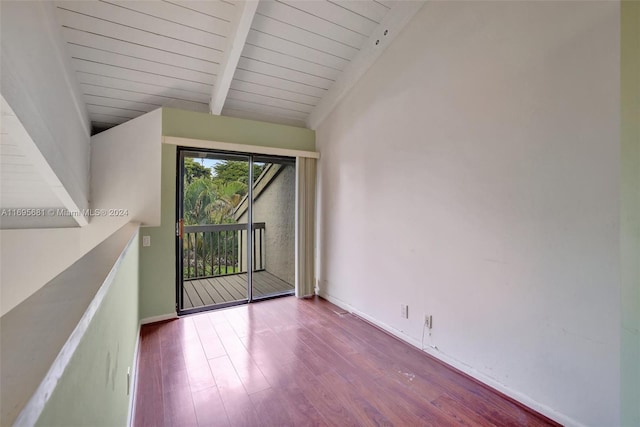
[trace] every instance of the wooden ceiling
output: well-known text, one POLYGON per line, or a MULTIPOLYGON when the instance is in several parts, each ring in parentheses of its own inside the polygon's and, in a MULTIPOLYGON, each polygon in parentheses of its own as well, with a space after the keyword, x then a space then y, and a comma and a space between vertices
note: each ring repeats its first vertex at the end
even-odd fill
POLYGON ((167 1, 61 1, 56 3, 57 16, 95 133, 116 125, 162 106, 166 106, 313 128, 322 120, 419 8, 423 3, 367 0, 344 1, 304 0, 293 1, 265 0, 258 2, 196 1, 171 0, 167 1))

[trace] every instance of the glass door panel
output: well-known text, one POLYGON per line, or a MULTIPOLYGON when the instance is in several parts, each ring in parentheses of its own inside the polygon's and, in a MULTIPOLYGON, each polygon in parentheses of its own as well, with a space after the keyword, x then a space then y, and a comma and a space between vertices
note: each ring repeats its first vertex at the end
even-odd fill
POLYGON ((251 213, 252 219, 252 273, 251 292, 253 301, 281 295, 294 294, 295 272, 295 159, 260 156, 253 156, 253 173, 254 177, 251 195, 252 199, 251 213))
POLYGON ((235 211, 248 197, 249 168, 250 156, 231 155, 199 151, 180 150, 179 215, 182 231, 178 239, 179 264, 178 311, 184 313, 199 311, 204 309, 223 307, 245 302, 249 299, 246 248, 246 237, 248 233, 248 222, 239 218, 235 211))

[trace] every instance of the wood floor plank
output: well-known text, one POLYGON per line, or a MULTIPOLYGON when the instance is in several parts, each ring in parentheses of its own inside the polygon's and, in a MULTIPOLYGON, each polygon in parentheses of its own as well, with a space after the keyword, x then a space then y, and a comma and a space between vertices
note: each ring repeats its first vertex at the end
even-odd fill
POLYGON ((489 426, 556 426, 554 422, 356 317, 319 298, 305 300, 287 297, 180 318, 174 321, 142 326, 141 333, 134 426, 176 425, 195 426, 299 426, 350 425, 433 426, 456 425, 489 426))
POLYGON ((198 426, 225 427, 230 426, 222 400, 218 391, 217 387, 210 387, 193 393, 193 397, 198 426))
MULTIPOLYGON (((200 340, 200 336, 194 322, 194 318, 186 318, 181 323, 183 328, 182 349, 184 359, 191 391, 195 393, 199 391, 216 387, 208 362, 207 356, 200 340)), ((207 341, 212 340, 208 336, 207 341)))
POLYGON ((287 388, 281 388, 277 389, 283 406, 294 426, 327 426, 329 425, 315 407, 305 396, 298 386, 294 386, 287 388))
POLYGON ((138 372, 139 378, 144 378, 144 381, 139 381, 137 385, 137 397, 136 404, 137 408, 135 415, 134 424, 138 426, 150 426, 163 425, 164 421, 164 411, 160 344, 161 324, 154 324, 145 327, 145 333, 141 334, 139 347, 138 372))
POLYGON ((215 379, 230 425, 235 426, 256 426, 261 424, 251 400, 235 370, 228 356, 223 356, 209 361, 211 369, 215 379))
POLYGON ((268 419, 271 425, 278 426, 294 426, 296 425, 290 417, 283 402, 282 402, 279 391, 269 388, 249 395, 256 412, 264 419, 268 419))
POLYGON ((216 358, 227 354, 212 324, 206 316, 194 316, 193 321, 196 329, 199 336, 201 345, 204 351, 206 358, 209 359, 216 358))
POLYGON ((296 382, 301 391, 310 402, 312 402, 315 408, 330 425, 356 426, 363 425, 350 411, 346 409, 341 401, 336 395, 334 391, 326 386, 318 380, 317 376, 304 366, 299 366, 296 370, 296 382))
POLYGON ((164 426, 192 426, 197 424, 190 386, 181 344, 182 332, 178 321, 165 323, 168 332, 160 336, 161 365, 163 389, 164 426))

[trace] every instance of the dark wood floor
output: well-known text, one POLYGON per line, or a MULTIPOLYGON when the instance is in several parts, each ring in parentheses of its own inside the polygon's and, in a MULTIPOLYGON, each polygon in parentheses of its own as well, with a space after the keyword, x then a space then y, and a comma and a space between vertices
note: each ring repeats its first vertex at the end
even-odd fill
POLYGON ((456 425, 538 426, 555 425, 549 420, 519 405, 352 315, 321 299, 299 300, 292 296, 186 317, 178 320, 143 326, 141 334, 134 426, 288 426, 319 425, 336 426, 383 425, 410 426, 431 425, 435 426, 456 425))

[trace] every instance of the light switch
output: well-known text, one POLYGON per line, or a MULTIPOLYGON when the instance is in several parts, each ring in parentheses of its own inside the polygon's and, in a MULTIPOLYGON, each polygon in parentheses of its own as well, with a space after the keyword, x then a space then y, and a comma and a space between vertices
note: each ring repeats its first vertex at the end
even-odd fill
POLYGON ((143 247, 149 247, 151 244, 151 240, 149 235, 144 235, 143 238, 143 247))

